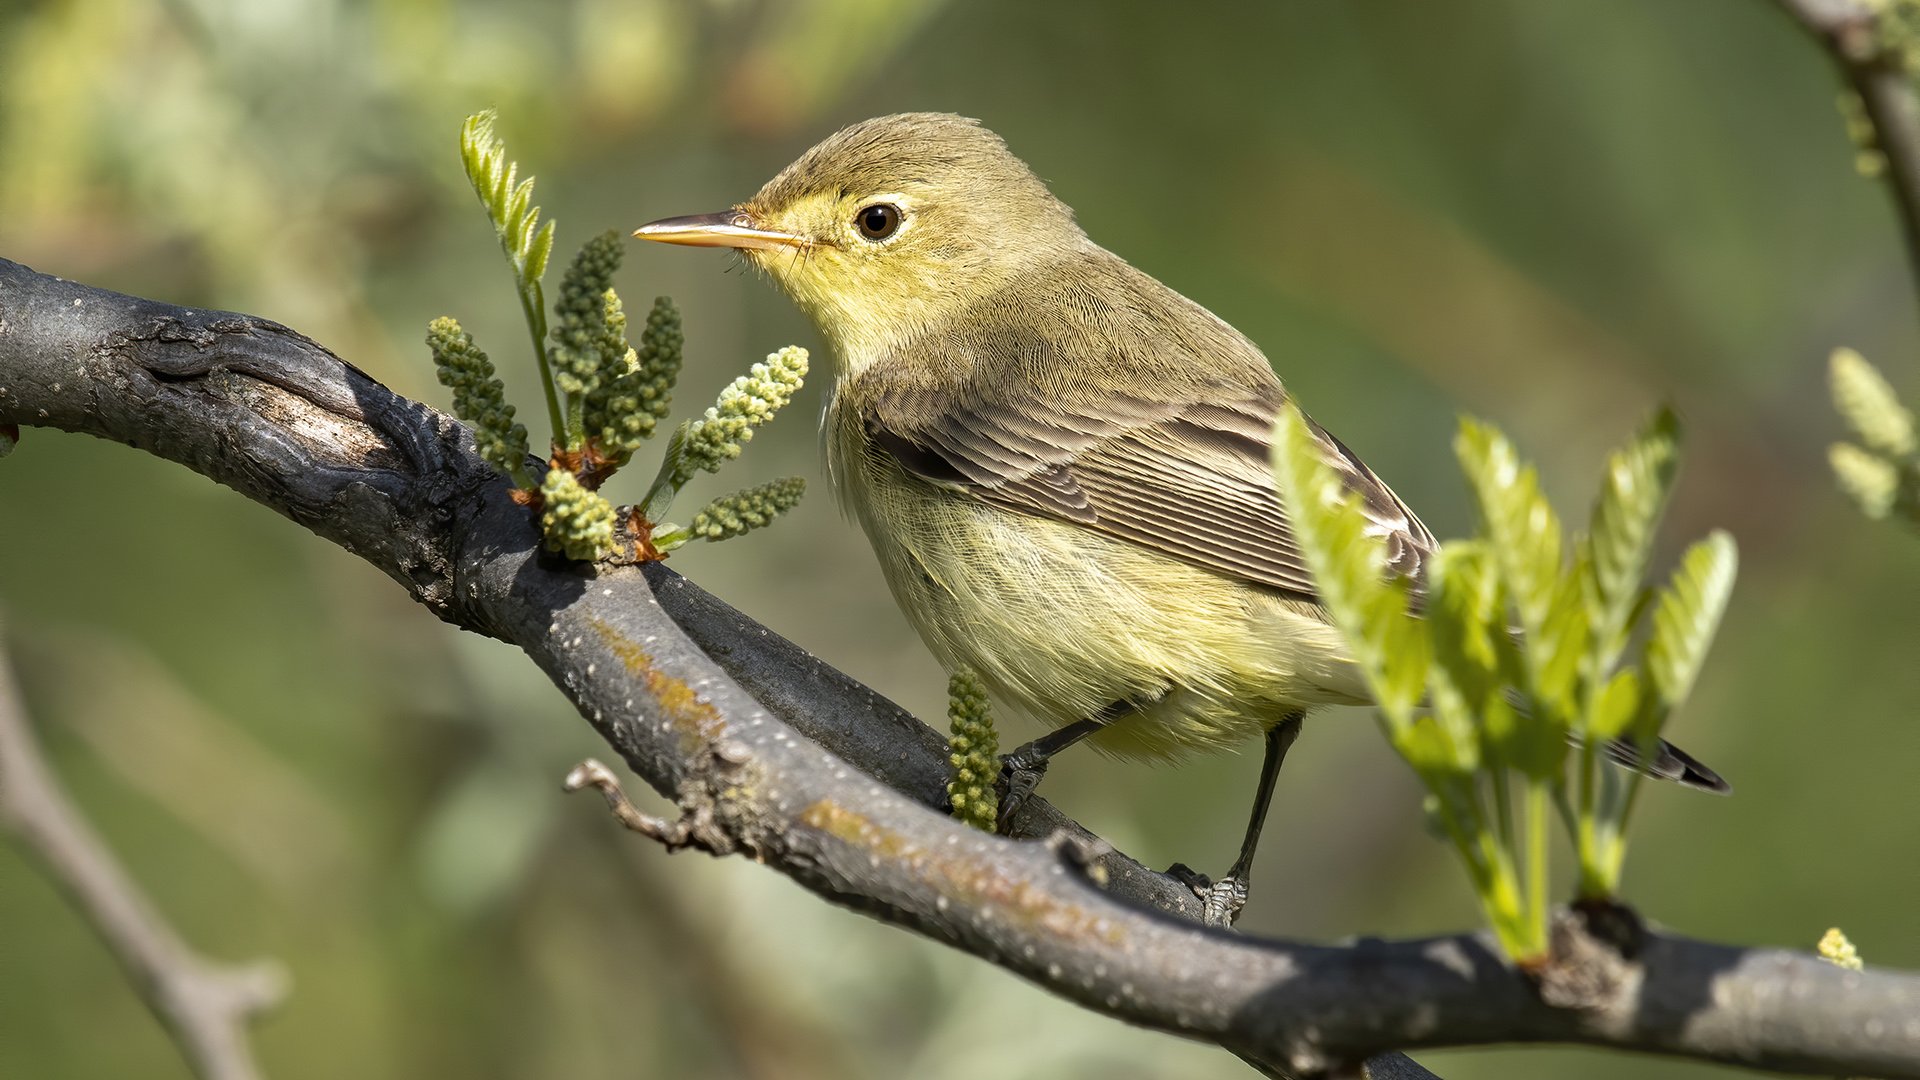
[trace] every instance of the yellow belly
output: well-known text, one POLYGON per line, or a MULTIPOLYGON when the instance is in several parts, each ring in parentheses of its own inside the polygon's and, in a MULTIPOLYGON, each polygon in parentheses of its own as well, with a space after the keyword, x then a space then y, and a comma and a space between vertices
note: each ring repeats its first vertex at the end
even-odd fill
POLYGON ((897 601, 938 659, 951 670, 963 665, 976 671, 996 699, 1055 727, 1098 714, 1120 701, 1136 705, 1090 740, 1100 749, 1129 758, 1176 758, 1196 751, 1225 749, 1256 737, 1295 710, 1320 704, 1365 702, 1365 688, 1337 633, 1312 606, 1080 527, 992 507, 963 492, 947 490, 906 475, 880 455, 861 453, 834 463, 843 500, 868 534, 897 601))

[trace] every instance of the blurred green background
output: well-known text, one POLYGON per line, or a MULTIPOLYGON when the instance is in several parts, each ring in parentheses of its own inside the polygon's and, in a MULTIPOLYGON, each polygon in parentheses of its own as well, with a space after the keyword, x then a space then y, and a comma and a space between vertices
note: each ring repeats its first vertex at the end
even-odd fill
MULTIPOLYGON (((1822 387, 1827 349, 1855 345, 1915 399, 1915 294, 1884 192, 1856 175, 1826 62, 1766 0, 1298 0, 1289 3, 754 0, 53 0, 0 6, 0 253, 41 270, 170 302, 251 311, 304 331, 399 391, 445 406, 420 339, 431 316, 456 314, 501 363, 525 419, 542 412, 506 268, 457 166, 459 120, 491 104, 569 252, 591 233, 739 202, 800 151, 847 121, 916 108, 979 116, 1052 185, 1095 239, 1214 310, 1262 344, 1293 391, 1447 536, 1471 527, 1448 442, 1459 410, 1496 420, 1536 458, 1563 513, 1582 520, 1603 452, 1664 396, 1689 419, 1689 445, 1661 559, 1715 525, 1737 534, 1744 567, 1722 639, 1672 737, 1732 780, 1733 799, 1647 790, 1627 868, 1627 896, 1659 923, 1716 940, 1810 947, 1830 924, 1846 928, 1869 962, 1920 968, 1920 542, 1862 517, 1832 489, 1823 446, 1842 433, 1822 387)), ((184 468, 89 438, 31 429, 0 469, 0 601, 40 735, 76 797, 187 938, 214 957, 280 956, 293 973, 293 997, 256 1032, 269 1077, 1245 1077, 1230 1055, 1086 1014, 984 964, 824 904, 747 861, 673 857, 616 829, 597 798, 561 796, 559 776, 598 742, 519 653, 440 625, 368 566, 184 468)), ((1284 778, 1243 929, 1319 939, 1448 931, 1478 924, 1461 872, 1420 824, 1417 785, 1358 710, 1315 717, 1284 778)), ((821 485, 778 529, 675 555, 674 567, 925 717, 941 714, 945 683, 888 598, 867 546, 821 485)), ((187 1073, 94 937, 18 850, 0 845, 0 1076, 177 1078, 187 1073)), ((1258 753, 1154 769, 1068 754, 1046 785, 1064 809, 1149 863, 1224 868, 1239 838, 1258 753)), ((683 305, 689 352, 676 418, 773 347, 818 341, 774 289, 721 254, 636 244, 618 281, 630 311, 667 292, 683 305)), ((1690 1075, 1716 1070, 1578 1049, 1422 1053, 1445 1077, 1690 1075)), ((762 434, 722 484, 820 471, 814 430, 825 362, 799 404, 762 434)))

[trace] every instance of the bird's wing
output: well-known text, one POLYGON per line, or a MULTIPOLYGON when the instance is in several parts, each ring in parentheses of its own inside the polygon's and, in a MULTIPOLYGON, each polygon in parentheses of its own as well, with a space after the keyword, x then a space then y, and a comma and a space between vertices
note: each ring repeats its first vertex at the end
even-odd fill
MULTIPOLYGON (((996 506, 1070 522, 1225 574, 1312 599, 1317 594, 1274 487, 1269 457, 1271 431, 1282 397, 1277 380, 1211 400, 1185 403, 1128 398, 1067 405, 1032 394, 999 393, 990 399, 961 402, 906 400, 904 387, 869 399, 864 419, 869 436, 913 475, 963 491, 996 506)), ((1390 571, 1415 577, 1436 543, 1423 524, 1351 451, 1315 424, 1328 460, 1349 489, 1358 492, 1373 533, 1387 539, 1390 571)))

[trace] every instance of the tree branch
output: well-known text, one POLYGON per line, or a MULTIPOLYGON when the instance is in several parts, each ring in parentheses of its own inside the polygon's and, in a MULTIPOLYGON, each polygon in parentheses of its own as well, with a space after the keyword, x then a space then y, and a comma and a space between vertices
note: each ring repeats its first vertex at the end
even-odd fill
POLYGON ((1880 30, 1880 13, 1864 0, 1777 0, 1778 4, 1820 43, 1836 64, 1844 81, 1858 98, 1873 129, 1875 146, 1885 160, 1883 175, 1892 194, 1911 266, 1920 276, 1920 110, 1903 57, 1885 46, 1880 30))
POLYGON ((716 854, 745 853, 827 898, 985 958, 1086 1006, 1134 1023, 1217 1043, 1276 1075, 1340 1072, 1383 1050, 1508 1042, 1579 1042, 1807 1073, 1920 1077, 1920 977, 1881 970, 1844 971, 1803 952, 1722 947, 1641 928, 1617 910, 1598 920, 1570 912, 1556 924, 1556 965, 1536 985, 1479 935, 1333 946, 1257 940, 1168 917, 1180 903, 1143 867, 1137 873, 1070 833, 1043 844, 984 835, 931 810, 937 744, 901 711, 660 569, 570 564, 543 553, 526 511, 473 449, 471 434, 444 415, 398 396, 285 327, 242 315, 177 308, 61 281, 0 260, 0 421, 86 432, 152 451, 229 485, 374 563, 447 622, 521 646, 638 774, 682 809, 669 838, 716 854))
POLYGON ((13 680, 0 625, 0 821, 43 862, 51 878, 65 890, 127 972, 138 993, 171 1034, 193 1071, 204 1080, 258 1080, 245 1028, 249 1018, 277 1006, 286 991, 286 974, 276 962, 260 961, 238 966, 209 962, 193 952, 161 916, 66 797, 38 749, 13 680))

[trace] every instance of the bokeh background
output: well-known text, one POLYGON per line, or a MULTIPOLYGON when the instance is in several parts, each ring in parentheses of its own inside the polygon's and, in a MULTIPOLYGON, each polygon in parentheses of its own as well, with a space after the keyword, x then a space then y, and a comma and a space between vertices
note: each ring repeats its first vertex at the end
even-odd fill
MULTIPOLYGON (((1052 184, 1094 238, 1217 312, 1262 344, 1293 391, 1447 536, 1471 527, 1449 442, 1459 411, 1491 418, 1517 437, 1568 517, 1583 519, 1603 452, 1663 397, 1687 416, 1690 442, 1661 560, 1716 525, 1735 532, 1744 562, 1725 632, 1673 737, 1732 779, 1733 799, 1648 789, 1627 868, 1628 897, 1660 923, 1711 939, 1808 947, 1839 924, 1872 962, 1920 967, 1920 540, 1865 520, 1832 489, 1823 447, 1841 433, 1822 388, 1826 350, 1856 346, 1917 396, 1915 292, 1883 190, 1857 175, 1827 62, 1766 0, 1297 0, 1281 4, 875 0, 52 0, 0 4, 0 253, 44 271, 171 302, 250 311, 301 329, 399 391, 445 406, 421 338, 431 316, 456 314, 496 356, 527 419, 542 413, 507 272, 457 164, 460 119, 491 104, 569 252, 593 232, 736 203, 803 149, 847 121, 915 108, 979 116, 1052 184)), ((559 794, 564 768, 600 747, 555 690, 514 650, 441 626, 368 566, 184 468, 86 437, 32 430, 0 468, 0 602, 40 735, 75 796, 189 939, 215 957, 279 956, 293 974, 293 997, 256 1032, 269 1077, 1240 1077, 1250 1073, 1226 1053, 1093 1017, 981 963, 824 904, 749 862, 665 853, 616 829, 597 799, 559 794)), ((1289 763, 1243 928, 1318 939, 1447 931, 1478 922, 1464 878, 1421 825, 1416 786, 1362 712, 1317 715, 1289 763)), ((940 715, 944 680, 891 604, 865 543, 821 485, 775 530, 675 555, 674 567, 925 717, 940 715)), ((0 845, 0 1076, 184 1078, 186 1070, 88 929, 17 849, 0 845)), ((1061 806, 1148 863, 1224 868, 1240 833, 1258 753, 1154 769, 1069 754, 1046 784, 1061 806)), ((772 287, 722 254, 639 245, 617 281, 632 310, 667 292, 684 308, 689 355, 678 416, 773 347, 818 341, 772 287)), ((1582 1050, 1518 1050, 1419 1054, 1445 1076, 1693 1076, 1717 1070, 1582 1050)), ((820 471, 814 433, 825 366, 720 484, 820 471)))

